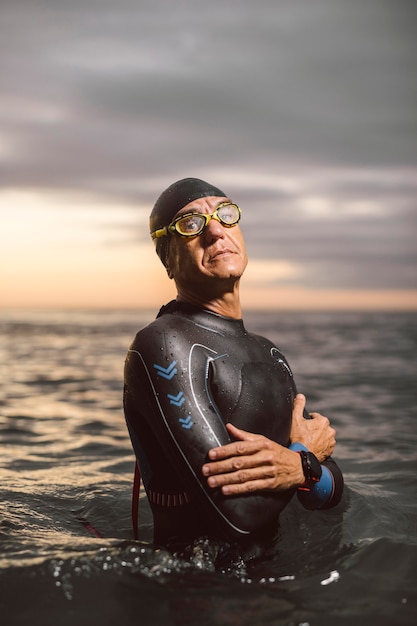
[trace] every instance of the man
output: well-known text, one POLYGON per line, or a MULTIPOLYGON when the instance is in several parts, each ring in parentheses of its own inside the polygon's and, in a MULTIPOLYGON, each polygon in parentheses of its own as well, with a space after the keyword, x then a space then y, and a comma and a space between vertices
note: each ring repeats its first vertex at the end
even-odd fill
POLYGON ((154 540, 156 544, 170 546, 186 544, 201 536, 245 544, 272 536, 280 513, 296 492, 306 508, 330 508, 340 501, 343 489, 343 476, 330 456, 335 446, 335 433, 327 418, 317 413, 304 414, 305 397, 297 393, 292 373, 284 356, 269 340, 247 332, 243 323, 238 284, 247 264, 245 243, 239 224, 241 210, 223 191, 202 180, 187 178, 173 184, 159 196, 150 217, 150 228, 157 252, 177 290, 177 299, 161 309, 156 320, 138 333, 126 357, 124 403, 126 421, 154 518, 154 540))

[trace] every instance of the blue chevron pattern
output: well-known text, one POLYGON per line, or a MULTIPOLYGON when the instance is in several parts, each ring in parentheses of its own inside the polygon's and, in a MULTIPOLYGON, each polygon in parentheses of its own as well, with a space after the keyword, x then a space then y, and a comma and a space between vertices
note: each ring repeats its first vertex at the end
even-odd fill
POLYGON ((184 402, 185 401, 184 394, 181 390, 176 396, 170 395, 172 394, 167 394, 167 398, 170 400, 170 404, 180 407, 184 402))
POLYGON ((179 418, 179 420, 178 420, 181 424, 183 428, 188 429, 190 429, 193 425, 194 424, 190 415, 189 414, 187 418, 179 418))
POLYGON ((172 361, 168 367, 164 367, 157 364, 152 365, 156 370, 159 376, 160 376, 168 380, 170 380, 174 377, 177 372, 176 365, 176 361, 172 361))

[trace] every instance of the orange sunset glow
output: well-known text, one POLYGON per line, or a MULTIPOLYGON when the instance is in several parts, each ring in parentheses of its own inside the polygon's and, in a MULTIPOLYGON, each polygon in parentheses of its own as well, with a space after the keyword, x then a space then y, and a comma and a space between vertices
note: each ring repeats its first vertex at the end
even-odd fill
MULTIPOLYGON (((147 233, 147 218, 149 207, 138 207, 127 205, 105 205, 100 211, 91 199, 73 194, 57 198, 50 194, 13 192, 0 194, 1 207, 6 217, 2 234, 1 263, 1 308, 156 308, 175 296, 175 290, 156 254, 147 233)), ((417 310, 417 291, 401 289, 311 289, 294 283, 303 272, 302 264, 278 259, 251 258, 241 284, 243 308, 329 310, 417 310)))

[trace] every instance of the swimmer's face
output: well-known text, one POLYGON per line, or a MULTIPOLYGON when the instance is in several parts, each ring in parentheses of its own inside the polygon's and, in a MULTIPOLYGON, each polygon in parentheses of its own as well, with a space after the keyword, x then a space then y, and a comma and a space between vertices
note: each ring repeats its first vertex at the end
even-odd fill
MULTIPOLYGON (((215 219, 211 219, 202 233, 195 237, 184 237, 170 236, 167 264, 168 275, 175 280, 179 294, 184 293, 204 291, 222 288, 226 290, 241 277, 247 264, 247 257, 244 239, 239 224, 229 227, 223 225, 215 219)), ((209 196, 195 200, 186 205, 176 214, 174 219, 183 214, 193 212, 207 214, 212 214, 219 205, 230 200, 224 197, 209 196)))

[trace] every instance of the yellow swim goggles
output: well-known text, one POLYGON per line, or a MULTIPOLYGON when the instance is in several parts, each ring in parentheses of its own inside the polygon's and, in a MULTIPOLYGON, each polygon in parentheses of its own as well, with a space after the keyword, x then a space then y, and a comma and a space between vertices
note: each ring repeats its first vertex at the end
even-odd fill
POLYGON ((151 233, 152 239, 163 237, 170 233, 182 237, 194 237, 199 235, 204 231, 211 219, 215 219, 221 223, 224 227, 231 227, 236 225, 239 221, 241 217, 241 210, 239 206, 233 203, 225 202, 218 206, 216 210, 210 214, 192 212, 181 215, 174 220, 167 226, 156 230, 151 233))

